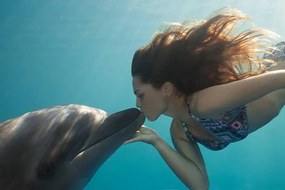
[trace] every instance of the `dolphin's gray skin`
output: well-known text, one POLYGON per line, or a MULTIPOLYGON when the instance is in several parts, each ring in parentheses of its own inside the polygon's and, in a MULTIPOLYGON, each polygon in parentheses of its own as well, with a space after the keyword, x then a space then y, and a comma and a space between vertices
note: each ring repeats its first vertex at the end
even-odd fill
POLYGON ((0 190, 79 190, 83 189, 94 174, 103 163, 122 143, 135 134, 144 122, 145 118, 140 111, 134 108, 115 113, 108 116, 105 111, 80 105, 68 105, 64 106, 59 106, 28 113, 20 117, 0 123, 0 190))

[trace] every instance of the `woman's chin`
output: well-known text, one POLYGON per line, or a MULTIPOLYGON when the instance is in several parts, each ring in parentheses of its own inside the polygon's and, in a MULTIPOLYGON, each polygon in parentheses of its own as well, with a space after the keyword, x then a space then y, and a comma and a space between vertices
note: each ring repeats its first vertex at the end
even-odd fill
POLYGON ((145 117, 148 119, 146 120, 153 121, 157 120, 158 117, 154 117, 145 115, 145 117))

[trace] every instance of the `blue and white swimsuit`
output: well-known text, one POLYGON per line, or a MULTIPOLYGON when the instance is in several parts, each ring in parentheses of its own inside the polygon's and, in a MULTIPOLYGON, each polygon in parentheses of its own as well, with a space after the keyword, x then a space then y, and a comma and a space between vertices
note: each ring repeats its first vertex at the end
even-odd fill
POLYGON ((221 150, 227 146, 231 143, 244 139, 248 134, 248 119, 245 106, 241 106, 236 108, 229 111, 220 119, 200 119, 191 114, 191 117, 216 136, 219 140, 210 140, 200 139, 192 135, 188 128, 188 124, 181 122, 181 123, 187 138, 193 142, 197 142, 212 150, 221 150))

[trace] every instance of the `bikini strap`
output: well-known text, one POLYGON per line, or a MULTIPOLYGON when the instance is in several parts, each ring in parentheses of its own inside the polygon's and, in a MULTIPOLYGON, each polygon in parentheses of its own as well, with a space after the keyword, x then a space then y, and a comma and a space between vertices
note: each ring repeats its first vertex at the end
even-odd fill
POLYGON ((180 121, 182 127, 185 133, 188 131, 189 131, 188 126, 189 125, 184 122, 180 121))
POLYGON ((187 138, 193 142, 199 142, 197 140, 192 134, 189 130, 188 127, 189 125, 187 123, 180 121, 182 127, 187 138))
POLYGON ((200 118, 199 118, 192 113, 190 108, 190 104, 188 102, 187 98, 185 98, 185 102, 187 106, 189 116, 193 119, 198 122, 200 121, 200 118))

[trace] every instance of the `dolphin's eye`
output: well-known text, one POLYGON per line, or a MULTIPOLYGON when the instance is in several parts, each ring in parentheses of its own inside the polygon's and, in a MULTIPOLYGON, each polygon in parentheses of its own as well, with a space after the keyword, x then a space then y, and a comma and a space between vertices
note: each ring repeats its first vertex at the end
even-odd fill
POLYGON ((51 177, 53 174, 55 168, 55 164, 53 162, 49 162, 45 161, 46 162, 41 162, 38 167, 37 170, 37 175, 39 179, 43 180, 51 177))

